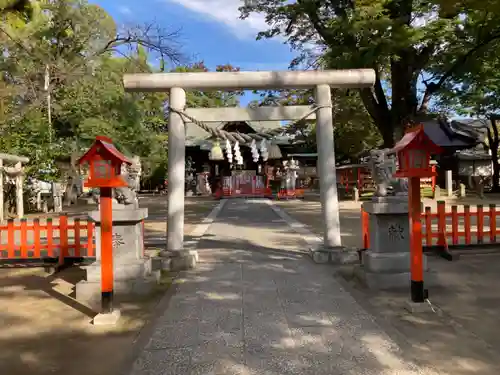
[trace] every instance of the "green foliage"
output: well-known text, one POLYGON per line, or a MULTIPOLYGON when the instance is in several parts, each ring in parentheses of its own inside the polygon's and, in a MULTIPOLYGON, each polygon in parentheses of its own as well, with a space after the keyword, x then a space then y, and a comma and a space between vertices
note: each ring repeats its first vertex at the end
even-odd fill
MULTIPOLYGON (((239 98, 243 93, 239 91, 208 91, 204 92, 200 91, 191 91, 187 93, 187 105, 190 107, 202 108, 219 107, 234 107, 239 105, 239 98)), ((180 66, 174 69, 175 72, 208 72, 209 70, 206 66, 203 61, 201 61, 190 65, 180 66)), ((238 72, 240 69, 229 64, 218 65, 215 70, 217 72, 238 72)))
POLYGON ((445 84, 439 95, 439 101, 437 104, 442 111, 454 112, 460 115, 473 117, 477 116, 484 117, 500 111, 500 59, 497 55, 495 50, 485 52, 485 57, 486 61, 482 64, 472 60, 468 65, 468 72, 456 77, 445 84))
MULTIPOLYGON (((350 90, 339 90, 332 91, 332 95, 334 122, 334 136, 336 156, 337 161, 351 160, 355 161, 367 150, 380 146, 382 140, 372 119, 364 107, 358 92, 350 90)), ((277 105, 310 105, 314 103, 313 90, 284 90, 282 91, 273 91, 263 94, 261 100, 252 102, 250 106, 277 105)), ((316 134, 314 121, 301 121, 292 127, 288 127, 288 134, 294 136, 296 140, 306 141, 307 152, 316 152, 316 134)))
POLYGON ((286 36, 290 44, 303 53, 291 65, 295 65, 306 62, 312 66, 337 69, 372 68, 378 73, 374 89, 360 89, 362 101, 367 111, 373 119, 383 138, 386 146, 392 146, 395 139, 400 137, 405 126, 428 116, 432 100, 444 89, 446 84, 463 75, 473 71, 472 65, 483 65, 487 60, 484 52, 498 53, 500 36, 500 1, 464 0, 460 2, 445 0, 332 0, 299 0, 292 2, 277 0, 256 0, 240 8, 243 18, 254 12, 265 15, 269 28, 259 33, 258 38, 272 38, 278 35, 286 36), (418 79, 422 76, 426 77, 424 93, 417 91, 418 79))
MULTIPOLYGON (((29 176, 47 179, 57 178, 59 174, 54 159, 67 159, 73 154, 81 155, 91 144, 97 135, 108 135, 124 153, 141 156, 146 177, 164 175, 167 161, 167 125, 163 108, 168 98, 167 93, 124 93, 122 77, 127 73, 150 72, 159 71, 148 62, 155 59, 160 60, 160 70, 165 70, 168 62, 178 63, 182 57, 179 51, 175 33, 167 33, 153 24, 121 30, 103 9, 84 0, 43 0, 31 2, 31 18, 27 18, 7 1, 0 4, 0 10, 6 22, 0 25, 0 41, 3 51, 0 55, 0 68, 3 73, 0 77, 0 152, 25 155, 31 159, 28 169, 29 176)), ((238 104, 239 93, 213 92, 209 93, 189 92, 188 97, 189 106, 233 106, 238 104)), ((203 63, 178 67, 175 71, 192 71, 207 70, 203 63)), ((237 71, 231 65, 218 66, 217 71, 237 71)))

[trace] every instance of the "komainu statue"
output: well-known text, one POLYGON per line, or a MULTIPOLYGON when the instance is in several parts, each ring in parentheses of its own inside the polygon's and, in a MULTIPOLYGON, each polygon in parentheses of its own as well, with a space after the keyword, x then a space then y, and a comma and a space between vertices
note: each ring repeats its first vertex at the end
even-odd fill
MULTIPOLYGON (((121 175, 127 183, 127 186, 113 189, 113 197, 116 202, 126 208, 130 208, 132 209, 139 208, 137 193, 140 189, 140 178, 142 170, 140 160, 138 157, 133 157, 131 166, 122 165, 121 175)), ((98 204, 99 200, 98 191, 97 189, 93 191, 93 198, 98 204)))
POLYGON ((385 197, 391 195, 407 195, 408 189, 408 184, 406 179, 396 178, 393 176, 397 168, 396 155, 389 149, 383 149, 379 150, 374 150, 370 151, 370 164, 373 180, 376 186, 375 197, 385 197))

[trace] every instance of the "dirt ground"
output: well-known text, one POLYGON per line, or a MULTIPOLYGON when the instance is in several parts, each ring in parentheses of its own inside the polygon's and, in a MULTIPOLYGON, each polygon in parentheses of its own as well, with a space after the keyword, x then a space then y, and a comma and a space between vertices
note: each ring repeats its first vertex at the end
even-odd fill
MULTIPOLYGON (((73 268, 51 275, 40 268, 2 268, 0 272, 0 327, 0 374, 19 375, 27 374, 40 375, 53 374, 76 375, 115 375, 121 370, 121 365, 130 355, 141 328, 152 316, 153 310, 167 290, 171 280, 168 276, 152 295, 139 299, 118 301, 122 314, 122 318, 117 326, 106 328, 93 326, 89 323, 96 313, 73 298, 74 285, 83 278, 83 269, 73 268)), ((165 196, 143 197, 140 201, 141 206, 149 208, 149 217, 146 221, 146 237, 158 237, 165 238, 166 200, 165 196)), ((186 235, 206 216, 217 203, 210 199, 186 199, 185 226, 186 235)), ((69 215, 78 215, 80 210, 69 211, 69 215)))
MULTIPOLYGON (((500 289, 495 287, 500 280, 500 252, 491 254, 480 254, 471 249, 460 251, 460 258, 450 262, 436 256, 429 256, 429 265, 437 274, 438 286, 429 288, 429 299, 435 306, 436 313, 431 312, 415 315, 409 313, 403 308, 410 297, 409 291, 399 292, 376 292, 368 290, 353 277, 353 268, 349 266, 339 268, 337 273, 332 269, 361 304, 394 329, 394 336, 417 353, 423 363, 442 371, 459 375, 495 375, 500 373, 498 357, 500 350, 500 337, 496 328, 500 323, 500 289)), ((321 235, 323 231, 319 201, 283 201, 276 203, 292 217, 308 226, 314 233, 321 235)), ((352 202, 340 202, 341 234, 345 246, 361 246, 361 240, 359 235, 360 225, 359 204, 352 202)), ((469 198, 467 204, 484 204, 495 203, 500 201, 481 200, 469 198)), ((463 199, 460 203, 446 202, 453 204, 463 204, 463 199)))

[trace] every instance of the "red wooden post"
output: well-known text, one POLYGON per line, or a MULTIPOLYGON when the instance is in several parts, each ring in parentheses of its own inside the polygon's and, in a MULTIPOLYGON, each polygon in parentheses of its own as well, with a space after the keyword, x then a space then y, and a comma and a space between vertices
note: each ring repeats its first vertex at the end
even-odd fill
MULTIPOLYGON (((396 177, 403 177, 408 178, 409 184, 409 213, 410 235, 411 277, 411 300, 416 303, 423 303, 427 298, 427 290, 424 289, 423 270, 423 254, 422 241, 421 202, 420 179, 435 176, 435 170, 430 164, 431 155, 440 154, 443 150, 433 142, 426 134, 422 125, 409 130, 399 142, 395 146, 392 150, 397 154, 398 162, 398 169, 394 175, 396 177)), ((444 216, 438 216, 438 227, 444 230, 443 222, 444 216)), ((437 206, 439 211, 440 205, 437 206)))
MULTIPOLYGON (((80 158, 79 164, 89 164, 89 177, 85 184, 86 187, 100 188, 100 208, 101 242, 100 246, 101 254, 101 313, 94 320, 94 324, 102 324, 97 322, 98 317, 106 316, 114 312, 113 305, 114 284, 113 267, 113 245, 112 222, 112 188, 127 186, 126 182, 121 175, 121 167, 124 163, 129 165, 132 163, 122 153, 118 151, 109 138, 100 136, 96 138, 94 145, 80 158)), ((88 248, 91 248, 90 242, 93 240, 89 237, 89 243, 88 248)), ((116 313, 116 318, 120 315, 116 313)))
POLYGON ((92 221, 88 220, 87 223, 87 231, 86 229, 87 235, 87 257, 93 257, 95 256, 93 239, 94 231, 94 225, 92 221))
POLYGON ((100 205, 101 227, 101 303, 102 313, 111 313, 113 310, 113 259, 112 248, 113 244, 112 233, 112 189, 108 187, 102 187, 100 190, 100 205))
POLYGON ((7 223, 7 246, 8 258, 10 259, 15 258, 15 230, 14 221, 13 219, 9 219, 7 223))
POLYGON ((81 237, 80 226, 80 218, 79 220, 78 218, 74 220, 74 253, 73 253, 75 257, 80 257, 81 255, 81 250, 80 248, 81 244, 80 235, 81 237))
POLYGON ((20 237, 21 241, 20 248, 20 257, 24 259, 28 258, 27 257, 27 232, 28 234, 27 227, 27 220, 25 219, 21 219, 20 228, 21 235, 20 237))
POLYGON ((443 201, 438 201, 437 203, 438 225, 438 234, 442 234, 442 236, 438 237, 438 245, 441 246, 445 246, 445 241, 442 240, 447 237, 446 228, 446 221, 445 202, 443 201))
POLYGON ((453 206, 452 207, 452 243, 453 245, 457 245, 458 243, 458 215, 457 206, 455 205, 453 206))
POLYGON ((47 256, 50 257, 54 257, 53 235, 53 223, 52 218, 48 218, 47 221, 47 256))
POLYGON ((494 204, 490 204, 489 207, 489 218, 490 238, 490 243, 495 243, 496 241, 496 205, 494 204))
POLYGON ((477 219, 477 241, 478 245, 483 243, 484 229, 484 218, 483 205, 477 205, 477 213, 476 211, 477 219))
POLYGON ((424 302, 425 298, 423 275, 423 259, 422 236, 421 209, 421 205, 420 178, 416 177, 409 177, 409 195, 410 237, 411 265, 411 298, 413 302, 424 302))
POLYGON ((362 236, 363 242, 363 249, 369 249, 370 245, 369 240, 370 233, 369 235, 369 214, 361 207, 362 236))
POLYGON ((471 223, 470 206, 468 205, 464 205, 464 226, 465 240, 465 244, 467 245, 471 244, 471 223))
POLYGON ((432 225, 431 208, 429 207, 425 207, 425 230, 426 242, 426 246, 432 246, 433 242, 432 237, 432 225))
POLYGON ((34 252, 33 257, 36 258, 41 258, 41 253, 40 232, 40 223, 39 219, 34 219, 33 223, 34 241, 34 252))
POLYGON ((67 216, 63 215, 62 214, 59 218, 59 235, 60 245, 59 256, 59 260, 58 264, 63 266, 65 257, 68 255, 68 220, 67 216))

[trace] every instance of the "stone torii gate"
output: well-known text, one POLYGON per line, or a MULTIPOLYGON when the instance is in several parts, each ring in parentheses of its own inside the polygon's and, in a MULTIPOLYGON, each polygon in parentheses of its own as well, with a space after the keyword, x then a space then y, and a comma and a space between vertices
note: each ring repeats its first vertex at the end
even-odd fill
POLYGON ((15 177, 16 199, 16 214, 19 219, 24 217, 23 185, 23 168, 22 163, 29 163, 29 158, 22 156, 0 153, 0 222, 4 222, 4 192, 3 188, 4 180, 4 175, 15 177), (4 164, 14 164, 14 167, 8 167, 4 164))
POLYGON ((333 131, 331 88, 354 88, 373 87, 375 80, 375 71, 370 69, 351 70, 293 71, 259 72, 207 72, 132 74, 124 76, 124 87, 127 92, 158 92, 169 91, 169 105, 173 110, 169 111, 168 136, 168 168, 169 182, 167 215, 168 219, 167 232, 167 251, 180 259, 175 263, 191 267, 198 255, 184 248, 184 232, 185 134, 185 125, 182 115, 177 112, 182 111, 200 121, 216 121, 221 122, 259 120, 296 120, 308 114, 312 107, 302 106, 243 108, 232 108, 186 109, 186 97, 185 90, 252 90, 298 88, 306 89, 314 88, 316 101, 318 164, 320 180, 320 196, 324 229, 324 251, 338 253, 342 249, 337 191, 333 131))

